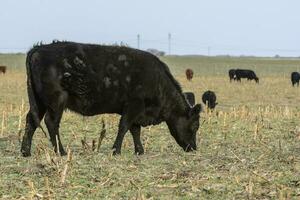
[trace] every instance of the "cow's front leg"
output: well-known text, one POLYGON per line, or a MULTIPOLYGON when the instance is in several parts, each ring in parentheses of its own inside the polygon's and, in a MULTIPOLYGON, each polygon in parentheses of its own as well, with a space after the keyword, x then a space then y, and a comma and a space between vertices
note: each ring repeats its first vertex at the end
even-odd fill
POLYGON ((129 128, 128 127, 128 122, 127 117, 128 119, 127 115, 122 115, 122 116, 119 123, 118 133, 115 141, 113 147, 113 155, 121 154, 121 149, 123 140, 125 135, 129 128))
POLYGON ((143 100, 139 98, 132 98, 134 99, 130 99, 130 102, 126 108, 125 111, 121 117, 117 136, 113 146, 113 153, 114 155, 122 153, 121 152, 121 148, 124 137, 127 131, 133 129, 135 134, 133 136, 135 141, 136 140, 137 141, 139 137, 140 129, 138 132, 134 130, 134 123, 136 120, 140 115, 140 114, 145 112, 145 108, 143 100))

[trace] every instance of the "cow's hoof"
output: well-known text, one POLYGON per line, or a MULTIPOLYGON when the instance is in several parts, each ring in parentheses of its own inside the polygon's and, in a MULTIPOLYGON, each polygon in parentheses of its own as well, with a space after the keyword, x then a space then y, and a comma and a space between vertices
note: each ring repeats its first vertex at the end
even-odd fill
POLYGON ((57 156, 66 156, 67 154, 65 150, 63 149, 65 148, 61 148, 60 147, 59 152, 58 152, 57 148, 54 148, 54 152, 55 152, 57 156))
POLYGON ((142 149, 137 149, 139 150, 135 150, 135 155, 143 155, 144 154, 144 150, 142 149))
POLYGON ((114 156, 122 154, 121 153, 121 151, 119 150, 114 149, 113 152, 113 154, 114 156))
POLYGON ((60 154, 60 156, 66 156, 68 154, 64 151, 61 151, 60 154))
POLYGON ((30 157, 31 155, 32 154, 28 151, 25 151, 21 150, 22 156, 25 157, 30 157))

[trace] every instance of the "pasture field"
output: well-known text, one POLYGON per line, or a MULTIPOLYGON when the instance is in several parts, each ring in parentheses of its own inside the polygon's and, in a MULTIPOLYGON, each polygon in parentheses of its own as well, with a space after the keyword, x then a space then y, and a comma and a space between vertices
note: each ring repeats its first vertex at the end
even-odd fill
POLYGON ((142 129, 142 138, 146 155, 138 156, 133 155, 133 142, 130 134, 125 135, 121 156, 112 156, 112 147, 116 134, 119 116, 113 115, 104 115, 92 117, 83 117, 69 111, 65 112, 60 127, 63 144, 68 150, 69 155, 65 157, 55 156, 49 141, 41 130, 37 130, 34 137, 31 158, 23 158, 20 154, 20 142, 24 129, 26 113, 28 109, 24 55, 4 55, 0 56, 0 65, 8 65, 7 74, 0 76, 0 199, 7 199, 300 199, 300 88, 290 86, 290 75, 291 71, 300 71, 300 59, 248 58, 203 57, 189 56, 173 56, 160 58, 168 64, 173 74, 181 84, 184 91, 191 91, 195 93, 197 102, 201 101, 201 94, 208 89, 215 91, 219 104, 214 112, 202 111, 200 128, 198 132, 198 151, 186 154, 175 142, 164 123, 159 125, 142 129), (260 79, 260 84, 244 81, 240 83, 229 83, 228 72, 229 68, 245 68, 254 69, 260 79), (194 78, 190 83, 186 80, 184 70, 191 67, 194 71, 194 78), (103 129, 102 122, 106 125, 103 129))

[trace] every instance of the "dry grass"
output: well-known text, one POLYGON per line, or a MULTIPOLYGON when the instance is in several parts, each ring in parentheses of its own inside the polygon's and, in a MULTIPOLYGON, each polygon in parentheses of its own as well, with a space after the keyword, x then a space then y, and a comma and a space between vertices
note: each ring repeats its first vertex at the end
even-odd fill
MULTIPOLYGON (((107 115, 85 118, 69 112, 64 113, 61 125, 61 133, 64 146, 68 148, 68 156, 62 158, 55 155, 49 142, 40 130, 35 133, 32 158, 23 158, 20 154, 20 137, 23 133, 25 116, 28 109, 25 80, 26 76, 23 68, 10 70, 6 75, 0 75, 0 156, 0 199, 98 199, 102 198, 113 199, 271 199, 300 199, 300 103, 299 88, 292 88, 287 74, 298 68, 298 60, 282 60, 240 59, 171 57, 163 59, 168 63, 184 89, 195 92, 198 103, 204 91, 210 89, 216 92, 219 104, 215 112, 201 114, 201 127, 198 134, 198 151, 191 153, 184 153, 177 145, 164 124, 142 129, 142 137, 146 153, 142 156, 134 156, 131 134, 126 135, 121 156, 112 156, 111 147, 114 141, 119 117, 115 115, 107 115), (234 68, 238 65, 251 67, 251 63, 255 63, 257 74, 262 79, 259 85, 247 82, 230 84, 227 75, 228 68, 234 68), (195 77, 192 82, 185 81, 184 70, 187 65, 195 70, 195 77), (105 126, 101 125, 103 119, 105 126)), ((15 61, 16 57, 6 58, 0 62, 9 66, 10 62, 20 62, 24 60, 15 61)))

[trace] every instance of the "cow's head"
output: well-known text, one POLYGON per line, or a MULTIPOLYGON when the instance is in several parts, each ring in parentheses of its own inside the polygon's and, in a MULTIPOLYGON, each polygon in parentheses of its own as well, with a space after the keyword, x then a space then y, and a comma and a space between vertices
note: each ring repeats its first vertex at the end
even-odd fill
POLYGON ((256 83, 259 83, 259 79, 260 78, 256 77, 255 78, 256 83))
POLYGON ((179 116, 172 116, 170 120, 167 121, 167 124, 172 135, 175 139, 178 144, 185 150, 183 151, 192 151, 197 149, 196 140, 196 134, 199 128, 199 125, 200 113, 202 109, 200 104, 196 104, 195 106, 188 109, 185 115, 179 116))

